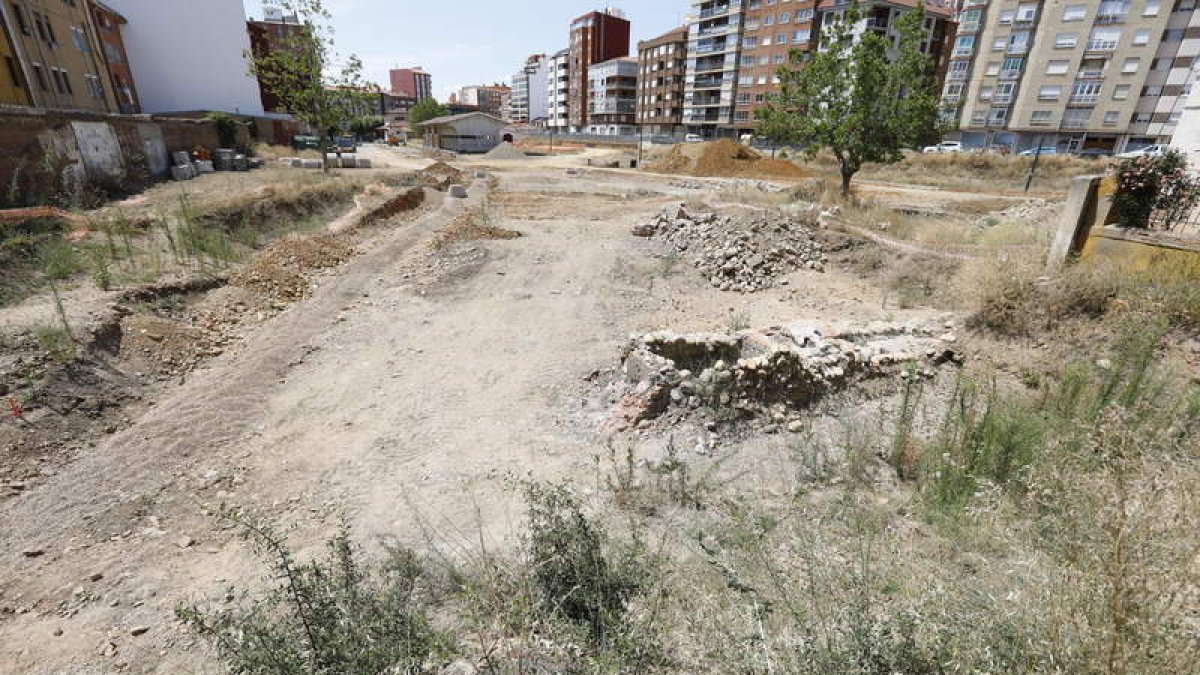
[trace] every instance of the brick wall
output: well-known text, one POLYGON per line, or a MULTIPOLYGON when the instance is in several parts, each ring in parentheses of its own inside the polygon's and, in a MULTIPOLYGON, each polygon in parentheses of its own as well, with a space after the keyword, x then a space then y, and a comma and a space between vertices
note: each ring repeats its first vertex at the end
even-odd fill
MULTIPOLYGON (((146 180, 147 155, 192 150, 198 147, 209 149, 220 147, 216 124, 209 120, 41 111, 29 109, 0 109, 0 207, 42 205, 60 200, 63 184, 84 176, 104 188, 137 190, 146 180), (120 157, 89 158, 88 151, 82 152, 76 138, 76 128, 91 125, 72 125, 77 122, 107 124, 118 141, 120 157), (124 168, 127 175, 115 176, 111 169, 114 164, 124 168), (160 133, 150 133, 156 127, 160 133)), ((291 124, 258 119, 259 137, 272 143, 285 136, 290 140, 291 124)), ((250 125, 241 123, 238 130, 238 146, 244 150, 251 145, 250 125)), ((162 177, 163 167, 159 166, 156 175, 147 176, 152 180, 162 177)))

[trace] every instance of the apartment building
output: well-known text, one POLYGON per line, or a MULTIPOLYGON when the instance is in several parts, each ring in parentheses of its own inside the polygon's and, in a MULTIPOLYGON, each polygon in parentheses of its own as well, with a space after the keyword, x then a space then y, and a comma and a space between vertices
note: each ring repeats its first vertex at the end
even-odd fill
POLYGON ((1040 146, 1068 152, 1094 148, 1119 152, 1169 139, 1185 106, 1193 61, 1200 50, 1200 30, 1194 0, 1062 0, 1053 2, 1025 0, 965 0, 943 96, 944 106, 956 110, 964 144, 974 147, 1005 147, 1017 151, 1040 146))
POLYGON ((638 63, 637 122, 652 134, 674 134, 682 128, 683 118, 684 87, 686 76, 688 29, 685 25, 657 37, 638 43, 638 63))
POLYGON ((631 135, 637 133, 637 109, 639 62, 636 57, 622 57, 594 64, 589 68, 588 85, 589 97, 586 133, 602 135, 631 135))
POLYGON ((815 0, 808 0, 784 3, 761 0, 750 0, 745 6, 741 52, 738 62, 737 91, 732 124, 740 134, 751 131, 756 123, 755 111, 766 104, 768 96, 778 92, 778 69, 788 63, 791 50, 807 51, 817 41, 815 28, 817 21, 815 0))
POLYGON ((93 32, 88 3, 84 0, 9 0, 0 3, 0 14, 9 30, 12 51, 21 68, 33 105, 46 108, 116 112, 118 108, 110 86, 108 73, 93 32))
MULTIPOLYGON (((848 0, 693 0, 689 28, 689 55, 686 80, 684 122, 690 131, 708 136, 737 134, 752 131, 756 123, 755 113, 779 88, 778 69, 789 62, 789 55, 793 50, 806 51, 819 47, 822 27, 842 19, 851 4, 848 0)), ((954 27, 955 0, 860 0, 858 6, 865 16, 853 29, 860 33, 870 30, 883 35, 895 47, 898 43, 897 20, 922 3, 926 14, 925 27, 930 36, 922 48, 933 57, 940 74, 949 66, 954 27)))
MULTIPOLYGON (((266 8, 263 20, 251 20, 247 22, 247 29, 249 34, 252 52, 259 57, 283 50, 293 53, 302 45, 297 39, 305 28, 295 15, 286 15, 278 8, 266 8)), ((278 94, 271 85, 259 79, 260 96, 263 108, 266 112, 279 113, 287 113, 286 107, 278 94)))
POLYGON ((136 114, 142 112, 132 71, 122 35, 122 26, 128 23, 127 18, 98 0, 89 0, 91 14, 97 40, 102 52, 104 62, 119 112, 123 114, 136 114))
POLYGON ((506 104, 510 91, 508 86, 496 83, 491 85, 474 85, 461 88, 458 95, 458 103, 469 106, 486 113, 498 116, 506 104))
POLYGON ((547 116, 547 90, 550 66, 550 59, 544 54, 535 54, 527 58, 525 63, 512 79, 511 101, 507 120, 520 124, 528 123, 534 120, 544 120, 547 116))
POLYGON ((419 67, 409 68, 393 69, 389 71, 391 93, 417 99, 418 101, 433 98, 432 81, 431 75, 419 67))
POLYGON ((13 42, 10 36, 10 28, 4 20, 4 15, 0 11, 0 57, 4 62, 4 67, 0 71, 0 106, 7 105, 28 106, 32 103, 27 86, 27 80, 23 71, 23 67, 13 47, 13 42))
POLYGON ((570 79, 569 75, 570 53, 569 49, 562 49, 549 58, 547 83, 545 93, 547 111, 546 118, 546 128, 557 131, 564 132, 569 128, 568 99, 569 85, 570 79))
POLYGON ((630 23, 619 9, 609 8, 603 11, 594 11, 579 17, 572 21, 570 28, 567 104, 568 124, 571 131, 582 131, 588 126, 590 69, 592 65, 629 55, 630 41, 630 23))

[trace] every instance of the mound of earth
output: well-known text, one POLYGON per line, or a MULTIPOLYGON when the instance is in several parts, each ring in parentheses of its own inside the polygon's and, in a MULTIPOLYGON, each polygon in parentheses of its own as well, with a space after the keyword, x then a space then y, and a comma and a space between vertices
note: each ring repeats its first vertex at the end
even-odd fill
POLYGON ((465 173, 441 161, 438 161, 416 173, 416 177, 419 184, 443 191, 451 185, 465 183, 465 173))
POLYGON ((515 147, 511 143, 503 142, 484 155, 484 158, 505 160, 510 159, 527 159, 528 155, 515 147))
POLYGON ((674 145, 667 155, 649 163, 648 168, 652 172, 712 177, 770 178, 805 178, 811 176, 808 172, 790 161, 766 157, 753 149, 739 144, 729 139, 723 139, 698 146, 674 145))
POLYGON ((325 235, 305 238, 281 240, 270 245, 244 269, 235 274, 231 281, 234 285, 254 290, 276 299, 290 301, 307 297, 311 289, 305 273, 312 271, 336 267, 354 255, 354 249, 334 238, 325 235))

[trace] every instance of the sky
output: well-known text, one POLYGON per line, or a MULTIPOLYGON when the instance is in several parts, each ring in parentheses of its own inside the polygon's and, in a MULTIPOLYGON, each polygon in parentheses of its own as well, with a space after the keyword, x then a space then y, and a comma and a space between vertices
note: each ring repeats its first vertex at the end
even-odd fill
MULTIPOLYGON (((632 24, 631 55, 636 55, 636 42, 658 36, 680 25, 691 3, 687 0, 628 0, 611 2, 575 0, 324 0, 332 15, 338 53, 355 54, 364 61, 366 78, 387 89, 389 68, 420 66, 432 75, 435 95, 442 101, 463 86, 508 81, 530 54, 542 53, 551 54, 568 46, 569 23, 576 17, 610 5, 623 10, 632 24)), ((252 18, 262 18, 262 0, 245 0, 246 11, 252 18)))

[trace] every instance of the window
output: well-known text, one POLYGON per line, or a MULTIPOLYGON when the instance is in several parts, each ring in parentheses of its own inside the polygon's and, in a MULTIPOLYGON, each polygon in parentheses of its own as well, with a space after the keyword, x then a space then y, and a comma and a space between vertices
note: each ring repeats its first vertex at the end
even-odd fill
POLYGON ((1000 70, 1001 64, 997 62, 991 62, 987 64, 985 73, 989 76, 995 76, 999 74, 1000 70))
POLYGON ((1121 72, 1124 74, 1132 74, 1137 73, 1140 68, 1141 58, 1128 58, 1123 63, 1121 72))
POLYGON ((1180 112, 1173 112, 1168 116, 1167 123, 1174 125, 1179 123, 1181 119, 1182 113, 1180 112))
POLYGON ((14 86, 21 87, 22 85, 23 79, 14 58, 8 55, 5 59, 6 65, 12 82, 14 86))
POLYGON ((32 67, 36 81, 37 80, 39 87, 42 91, 49 91, 49 88, 43 67, 40 63, 33 63, 32 67))
POLYGON ((1135 31, 1132 40, 1132 46, 1144 46, 1149 44, 1151 32, 1145 29, 1135 31))
POLYGON ((1115 86, 1113 93, 1113 100, 1124 100, 1128 99, 1131 91, 1131 85, 1125 84, 1115 86))
POLYGON ((1052 60, 1048 62, 1046 73, 1048 75, 1064 75, 1068 72, 1070 61, 1064 60, 1052 60))
POLYGON ((985 86, 980 89, 979 96, 979 101, 990 101, 993 95, 994 88, 990 86, 985 86))
POLYGON ((992 51, 1004 51, 1007 46, 1007 38, 998 38, 993 41, 992 47, 992 51))
POLYGON ((1109 111, 1105 113, 1103 120, 1103 124, 1106 126, 1114 126, 1118 123, 1120 114, 1119 111, 1109 111))
POLYGON ((1053 121, 1053 111, 1045 110, 1036 110, 1032 112, 1030 122, 1033 125, 1037 125, 1041 126, 1048 125, 1053 121))
POLYGON ((1088 51, 1111 51, 1116 49, 1121 37, 1121 30, 1109 28, 1097 28, 1092 31, 1087 47, 1088 51))
POLYGON ((1023 67, 1024 59, 1020 57, 1009 57, 1004 60, 1002 68, 1002 76, 1007 77, 1014 77, 1019 75, 1023 67))
POLYGON ((1139 124, 1149 124, 1152 118, 1152 114, 1139 112, 1134 114, 1134 123, 1139 124))
POLYGON ((29 21, 22 6, 14 2, 12 5, 18 26, 21 33, 26 36, 30 36, 31 32, 29 26, 29 21))
POLYGON ((1163 87, 1155 85, 1151 85, 1143 88, 1142 97, 1158 97, 1162 95, 1163 87))
POLYGON ((1155 17, 1159 15, 1160 9, 1160 0, 1146 0, 1145 7, 1143 13, 1143 17, 1155 17))
POLYGON ((809 30, 804 30, 802 31, 797 31, 793 34, 792 39, 793 44, 807 43, 810 39, 811 31, 809 30))
POLYGON ((1062 34, 1058 34, 1055 43, 1055 48, 1064 49, 1073 48, 1077 46, 1078 40, 1078 35, 1073 33, 1066 33, 1062 34))
POLYGON ((1098 100, 1102 89, 1102 83, 1098 82, 1079 82, 1074 85, 1070 99, 1071 102, 1078 103, 1093 103, 1098 100))
POLYGON ((1183 41, 1185 32, 1184 30, 1173 29, 1164 31, 1163 38, 1162 38, 1164 42, 1178 42, 1183 41))
POLYGON ((1169 58, 1161 58, 1159 59, 1154 59, 1152 63, 1152 69, 1158 71, 1169 71, 1172 67, 1173 60, 1169 58))
POLYGON ((1034 22, 1037 14, 1037 4, 1025 3, 1020 5, 1019 4, 1016 14, 1016 21, 1020 23, 1034 22))
POLYGON ((1043 86, 1039 89, 1038 96, 1038 100, 1047 101, 1057 101, 1061 95, 1062 87, 1057 85, 1053 86, 1043 86))
POLYGON ((999 16, 998 21, 1001 25, 1006 25, 1011 24, 1014 20, 1016 14, 1014 10, 1006 10, 1000 12, 999 16))
POLYGON ((1030 32, 1017 32, 1009 36, 1007 47, 1008 53, 1022 54, 1028 51, 1030 32))
POLYGON ((1064 9, 1063 21, 1081 21, 1086 18, 1087 10, 1087 6, 1082 4, 1076 5, 1069 5, 1064 9))
POLYGON ((1093 110, 1089 108, 1070 108, 1065 111, 1063 119, 1063 126, 1066 128, 1081 128, 1086 127, 1091 117, 1093 110))
POLYGON ((1130 9, 1130 0, 1102 0, 1097 13, 1098 20, 1104 22, 1111 22, 1124 19, 1130 9))
POLYGON ((973 51, 975 40, 975 36, 959 36, 956 40, 954 51, 954 54, 959 55, 970 55, 973 51))

